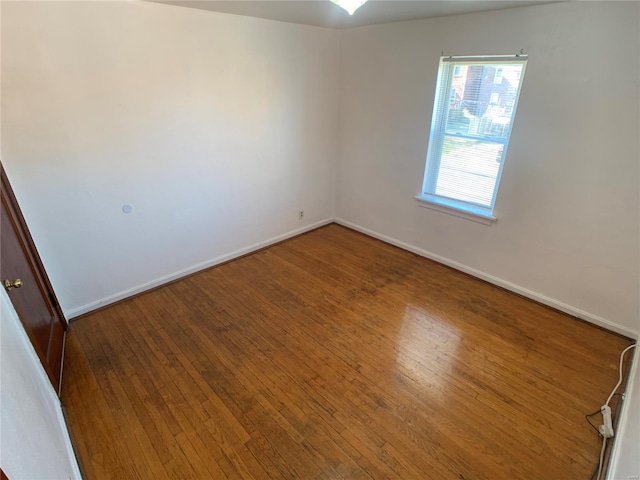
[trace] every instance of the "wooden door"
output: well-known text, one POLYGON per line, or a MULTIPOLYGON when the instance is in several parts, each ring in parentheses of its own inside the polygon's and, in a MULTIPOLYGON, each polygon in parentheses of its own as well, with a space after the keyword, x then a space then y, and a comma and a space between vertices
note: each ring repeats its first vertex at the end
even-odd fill
POLYGON ((56 391, 60 391, 65 333, 68 325, 60 308, 57 299, 31 237, 4 170, 0 164, 1 185, 0 194, 1 199, 0 232, 0 279, 56 391))

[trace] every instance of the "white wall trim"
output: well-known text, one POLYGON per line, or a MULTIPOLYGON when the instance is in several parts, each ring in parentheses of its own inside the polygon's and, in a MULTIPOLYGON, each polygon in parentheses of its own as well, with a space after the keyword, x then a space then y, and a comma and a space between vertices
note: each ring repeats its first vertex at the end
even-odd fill
POLYGON ((69 320, 97 309, 160 286, 183 277, 245 255, 295 236, 315 229, 333 222, 348 227, 377 239, 448 266, 558 310, 619 334, 635 339, 639 338, 638 332, 621 325, 520 286, 428 251, 339 218, 329 218, 301 228, 293 230, 253 245, 231 252, 139 285, 65 312, 65 315, 69 320))
POLYGON ((483 208, 470 205, 466 205, 462 202, 439 197, 432 195, 422 194, 414 197, 420 206, 451 215, 477 222, 484 225, 491 226, 498 219, 492 214, 483 213, 483 208))
POLYGON ((82 480, 82 476, 79 465, 78 458, 74 449, 70 438, 69 427, 66 422, 62 409, 62 405, 57 395, 55 397, 58 403, 57 414, 57 419, 59 423, 61 429, 64 433, 64 438, 65 448, 72 467, 75 478, 82 480))
POLYGON ((336 217, 335 223, 345 226, 403 249, 443 264, 528 298, 611 331, 638 340, 639 332, 633 330, 608 320, 533 291, 452 260, 393 238, 336 217))
POLYGON ((608 471, 607 473, 606 480, 617 480, 614 476, 617 472, 617 467, 621 460, 621 446, 629 420, 630 405, 636 405, 637 399, 634 398, 635 391, 636 373, 640 359, 640 348, 636 347, 634 350, 634 354, 626 388, 622 390, 626 395, 622 403, 618 425, 618 429, 615 433, 608 471))
POLYGON ((329 218, 285 233, 271 238, 265 241, 251 245, 197 264, 167 275, 162 276, 150 281, 108 296, 90 303, 64 312, 67 319, 69 320, 97 309, 163 285, 183 277, 245 255, 290 238, 334 222, 333 218, 329 218))

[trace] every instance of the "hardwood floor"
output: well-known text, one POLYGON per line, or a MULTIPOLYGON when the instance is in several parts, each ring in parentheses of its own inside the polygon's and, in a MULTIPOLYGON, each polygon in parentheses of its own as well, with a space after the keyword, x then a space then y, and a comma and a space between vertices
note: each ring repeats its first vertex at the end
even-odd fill
POLYGON ((252 479, 298 478, 303 479, 589 479, 602 444, 583 416, 599 408, 616 382, 619 353, 630 341, 537 304, 436 263, 336 225, 331 225, 136 297, 73 321, 67 340, 62 397, 80 461, 88 479, 252 479))

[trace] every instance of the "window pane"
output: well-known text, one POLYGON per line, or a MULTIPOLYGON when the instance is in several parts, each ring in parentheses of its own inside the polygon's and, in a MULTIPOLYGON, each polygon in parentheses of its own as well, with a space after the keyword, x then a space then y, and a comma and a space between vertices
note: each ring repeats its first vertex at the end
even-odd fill
POLYGON ((446 133, 456 133, 473 136, 507 138, 511 123, 523 66, 519 64, 489 64, 477 65, 457 65, 454 69, 451 84, 450 99, 446 115, 446 133))
POLYGON ((503 145, 499 143, 456 137, 445 135, 443 143, 439 172, 435 191, 436 195, 452 198, 484 206, 490 207, 502 157, 503 145))
POLYGON ((520 56, 506 57, 441 57, 424 181, 423 199, 437 203, 446 198, 452 201, 443 203, 452 208, 492 215, 496 193, 500 180, 504 158, 510 135, 527 59, 520 56))

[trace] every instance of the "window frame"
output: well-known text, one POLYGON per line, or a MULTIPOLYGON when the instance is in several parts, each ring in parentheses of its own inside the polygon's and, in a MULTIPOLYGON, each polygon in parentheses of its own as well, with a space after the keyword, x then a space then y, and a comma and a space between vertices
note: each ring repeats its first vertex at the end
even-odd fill
POLYGON ((523 84, 528 57, 525 53, 519 55, 446 56, 440 57, 430 132, 421 193, 415 197, 421 205, 427 207, 487 224, 493 223, 497 218, 494 214, 494 209, 503 169, 523 84), (514 100, 512 117, 505 136, 495 137, 486 135, 477 136, 446 132, 446 125, 452 88, 455 74, 457 67, 473 65, 494 65, 501 64, 522 64, 522 69, 514 100), (473 202, 435 194, 442 158, 443 145, 446 136, 461 139, 485 141, 502 145, 502 152, 499 158, 499 165, 490 205, 488 206, 473 202))

